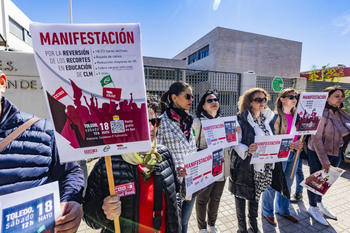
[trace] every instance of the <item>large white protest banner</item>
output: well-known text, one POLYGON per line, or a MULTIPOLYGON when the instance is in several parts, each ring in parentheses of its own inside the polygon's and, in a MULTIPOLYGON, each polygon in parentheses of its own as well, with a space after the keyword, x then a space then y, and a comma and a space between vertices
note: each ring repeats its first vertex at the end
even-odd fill
POLYGON ((224 150, 221 146, 218 146, 210 148, 185 156, 184 159, 184 165, 187 174, 185 178, 186 188, 186 197, 198 191, 216 181, 223 176, 224 168, 224 150))
POLYGON ((293 119, 293 124, 291 133, 296 133, 294 134, 301 135, 316 134, 318 126, 321 120, 326 102, 329 93, 325 93, 321 92, 320 93, 312 92, 306 92, 300 94, 299 100, 297 108, 295 115, 293 119))
POLYGON ((222 145, 222 147, 228 147, 239 144, 238 143, 238 138, 237 134, 236 129, 239 125, 236 116, 229 116, 231 117, 226 117, 218 118, 207 120, 201 120, 202 126, 208 147, 214 147, 218 145, 222 145))
POLYGON ((1 225, 0 233, 15 233, 19 232, 36 233, 54 232, 53 227, 54 229, 55 222, 60 216, 60 204, 58 182, 54 182, 49 184, 44 185, 22 191, 0 196, 0 208, 1 212, 0 219, 0 227, 1 225))
POLYGON ((148 150, 151 148, 148 126, 145 85, 141 47, 140 24, 111 24, 69 25, 41 24, 36 23, 30 25, 30 32, 32 36, 35 57, 44 91, 55 128, 55 134, 61 162, 70 161, 102 156, 148 150))
POLYGON ((250 164, 265 163, 271 163, 280 162, 288 160, 290 150, 289 145, 292 141, 293 143, 294 135, 286 134, 284 135, 259 136, 255 136, 255 140, 254 143, 258 146, 258 150, 252 154, 251 160, 250 164))

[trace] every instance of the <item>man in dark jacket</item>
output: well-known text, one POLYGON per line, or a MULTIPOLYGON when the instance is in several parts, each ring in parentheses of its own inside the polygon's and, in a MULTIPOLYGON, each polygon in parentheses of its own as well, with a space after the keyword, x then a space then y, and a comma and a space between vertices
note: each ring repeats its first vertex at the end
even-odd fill
MULTIPOLYGON (((61 209, 62 216, 55 222, 55 231, 69 233, 76 232, 79 226, 82 216, 82 194, 84 183, 84 177, 79 165, 75 162, 60 164, 58 153, 55 141, 53 127, 49 120, 45 119, 41 119, 35 123, 15 139, 0 152, 0 195, 4 195, 38 186, 55 181, 59 182, 61 209)), ((0 69, 0 96, 1 100, 0 111, 0 142, 25 122, 32 118, 33 115, 21 112, 6 98, 1 96, 5 91, 7 78, 0 69)))

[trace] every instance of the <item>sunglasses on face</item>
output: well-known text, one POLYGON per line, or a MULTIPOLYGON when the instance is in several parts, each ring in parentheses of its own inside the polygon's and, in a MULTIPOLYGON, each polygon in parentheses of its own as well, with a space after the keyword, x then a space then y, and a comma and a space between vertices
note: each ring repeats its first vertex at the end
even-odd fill
POLYGON ((218 99, 216 98, 212 98, 214 99, 207 99, 206 102, 210 104, 210 103, 214 102, 218 102, 218 99))
POLYGON ((186 94, 185 97, 187 100, 194 99, 194 96, 189 94, 186 94))
POLYGON ((153 127, 158 127, 160 125, 161 119, 162 118, 151 118, 153 119, 149 119, 149 121, 153 127))
POLYGON ((290 100, 297 99, 297 96, 291 95, 289 95, 287 96, 284 97, 287 98, 290 100))
POLYGON ((253 99, 253 101, 258 103, 267 102, 267 98, 262 98, 258 97, 258 98, 253 99))

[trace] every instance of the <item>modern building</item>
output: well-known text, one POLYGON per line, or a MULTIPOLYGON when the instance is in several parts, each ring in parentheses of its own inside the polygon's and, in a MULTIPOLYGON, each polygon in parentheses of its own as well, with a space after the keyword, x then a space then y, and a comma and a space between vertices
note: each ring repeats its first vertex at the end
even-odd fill
POLYGON ((29 26, 31 21, 12 1, 8 0, 0 0, 0 10, 1 14, 0 21, 0 50, 19 50, 25 52, 33 52, 32 45, 32 41, 31 37, 29 33, 29 26))
POLYGON ((186 60, 186 68, 193 69, 208 70, 224 72, 232 72, 241 73, 249 71, 253 71, 260 76, 278 76, 286 78, 299 77, 301 59, 302 43, 294 41, 267 36, 220 27, 217 27, 174 57, 174 59, 186 60))

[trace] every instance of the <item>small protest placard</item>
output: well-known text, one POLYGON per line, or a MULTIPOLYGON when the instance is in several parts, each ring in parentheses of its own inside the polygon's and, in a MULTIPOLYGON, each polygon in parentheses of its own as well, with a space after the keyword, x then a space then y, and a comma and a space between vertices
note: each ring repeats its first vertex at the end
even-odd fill
POLYGON ((1 196, 0 197, 0 203, 1 215, 0 219, 1 233, 16 233, 20 232, 33 233, 53 233, 53 230, 55 222, 60 216, 60 206, 58 182, 54 182, 49 184, 43 185, 38 187, 1 196))

